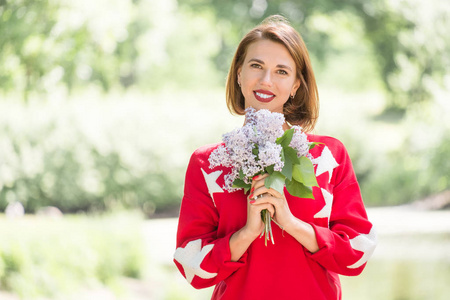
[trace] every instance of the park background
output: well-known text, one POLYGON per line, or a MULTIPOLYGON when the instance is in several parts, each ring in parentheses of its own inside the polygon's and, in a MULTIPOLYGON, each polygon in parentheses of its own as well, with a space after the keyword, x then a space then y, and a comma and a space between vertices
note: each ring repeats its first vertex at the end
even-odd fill
POLYGON ((446 299, 450 293, 450 215, 448 209, 450 205, 450 54, 450 3, 446 1, 395 0, 247 1, 198 0, 78 0, 0 0, 0 212, 0 265, 0 299, 208 299, 211 289, 198 291, 188 285, 170 260, 175 246, 176 218, 182 194, 184 175, 190 155, 199 146, 220 141, 222 134, 242 125, 243 118, 230 115, 225 105, 224 86, 232 55, 243 34, 271 14, 283 14, 302 35, 308 47, 318 82, 321 103, 320 118, 314 133, 333 136, 344 142, 353 161, 368 211, 379 231, 379 246, 363 274, 356 278, 343 278, 344 299, 446 299), (25 215, 21 216, 18 202, 24 207, 25 215))

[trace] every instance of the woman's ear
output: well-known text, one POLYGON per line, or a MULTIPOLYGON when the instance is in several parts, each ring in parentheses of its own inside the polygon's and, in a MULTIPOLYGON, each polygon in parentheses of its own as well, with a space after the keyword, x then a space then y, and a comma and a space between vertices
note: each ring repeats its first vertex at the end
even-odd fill
POLYGON ((301 83, 300 79, 297 78, 292 88, 291 92, 290 96, 291 94, 291 96, 296 94, 297 91, 301 84, 301 83))

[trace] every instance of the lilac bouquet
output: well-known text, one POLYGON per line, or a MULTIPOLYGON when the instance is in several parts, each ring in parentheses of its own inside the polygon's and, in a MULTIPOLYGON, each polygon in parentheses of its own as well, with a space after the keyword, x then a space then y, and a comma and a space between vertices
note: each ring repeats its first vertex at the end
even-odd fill
MULTIPOLYGON (((276 113, 263 109, 257 111, 251 107, 246 109, 246 123, 241 127, 223 135, 224 144, 215 149, 209 156, 210 168, 221 166, 231 168, 231 172, 224 177, 225 181, 224 189, 230 192, 243 189, 246 194, 251 187, 252 178, 257 175, 266 173, 270 174, 265 180, 265 186, 276 190, 283 194, 284 186, 291 195, 304 198, 313 198, 312 187, 317 185, 314 168, 308 151, 318 143, 310 143, 300 126, 294 126, 285 132, 282 127, 285 122, 284 115, 280 113, 276 113)), ((274 243, 271 225, 272 220, 269 211, 265 210, 260 213, 265 225, 261 236, 265 235, 265 245, 269 239, 274 243)))

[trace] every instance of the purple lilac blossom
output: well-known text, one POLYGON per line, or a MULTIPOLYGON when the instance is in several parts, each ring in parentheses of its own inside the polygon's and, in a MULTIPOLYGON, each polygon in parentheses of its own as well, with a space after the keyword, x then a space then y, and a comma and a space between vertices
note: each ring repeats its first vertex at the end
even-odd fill
POLYGON ((272 142, 270 143, 275 143, 277 138, 282 136, 284 132, 282 127, 285 121, 283 114, 279 113, 272 113, 269 111, 264 109, 258 111, 257 114, 255 128, 259 138, 258 142, 261 144, 267 141, 272 142))
POLYGON ((285 163, 281 160, 281 156, 282 146, 278 144, 269 142, 264 143, 266 144, 260 145, 259 150, 259 154, 258 156, 260 160, 263 167, 267 167, 273 165, 274 165, 274 170, 277 171, 281 171, 285 163))
MULTIPOLYGON (((224 176, 225 183, 223 188, 231 192, 241 189, 232 187, 233 183, 239 176, 239 170, 244 174, 244 182, 250 183, 253 176, 264 171, 266 167, 273 165, 275 171, 281 171, 284 165, 281 156, 282 146, 276 143, 277 138, 281 137, 284 132, 282 127, 285 121, 283 113, 273 113, 268 110, 262 109, 257 111, 253 108, 246 108, 246 122, 243 127, 234 130, 223 135, 224 144, 216 148, 210 155, 209 160, 211 169, 221 165, 225 167, 231 167, 231 172, 224 176), (253 153, 253 149, 257 146, 259 151, 258 156, 253 153)), ((301 127, 297 126, 293 126, 295 130, 294 136, 290 146, 297 150, 299 156, 308 154, 309 146, 306 135, 301 131, 301 127)))
POLYGON ((302 127, 298 126, 293 126, 291 127, 295 130, 294 131, 293 137, 289 146, 297 150, 297 153, 298 157, 304 156, 308 156, 310 143, 308 142, 307 135, 302 131, 302 127))
POLYGON ((232 188, 234 180, 239 177, 238 171, 235 167, 234 169, 232 169, 231 173, 224 175, 224 182, 225 180, 224 188, 229 192, 233 192, 241 189, 239 188, 232 188))
POLYGON ((214 150, 211 154, 209 158, 210 166, 211 169, 221 165, 225 167, 231 167, 233 163, 225 145, 220 145, 219 147, 214 150))

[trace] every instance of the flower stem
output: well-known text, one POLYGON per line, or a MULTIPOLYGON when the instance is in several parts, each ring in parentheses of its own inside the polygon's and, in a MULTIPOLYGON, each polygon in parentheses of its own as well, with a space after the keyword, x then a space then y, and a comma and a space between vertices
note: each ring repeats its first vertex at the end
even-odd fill
POLYGON ((273 233, 271 223, 272 219, 270 215, 270 212, 266 209, 261 212, 261 216, 262 220, 264 223, 264 227, 263 231, 260 236, 260 237, 264 236, 265 244, 266 247, 267 245, 267 241, 271 241, 273 245, 274 244, 273 233))
POLYGON ((271 239, 272 244, 274 244, 273 234, 272 229, 271 223, 272 219, 269 212, 266 213, 268 213, 268 217, 269 231, 269 235, 271 239))

